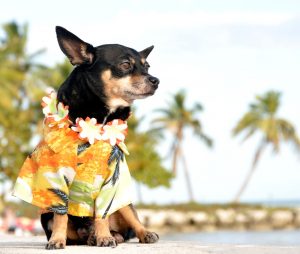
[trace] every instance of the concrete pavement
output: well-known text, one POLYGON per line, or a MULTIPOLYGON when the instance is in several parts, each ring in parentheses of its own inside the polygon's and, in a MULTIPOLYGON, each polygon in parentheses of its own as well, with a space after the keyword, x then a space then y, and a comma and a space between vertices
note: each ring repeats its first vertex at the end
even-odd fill
POLYGON ((186 254, 236 254, 240 253, 245 254, 300 254, 300 246, 271 246, 249 245, 237 245, 205 244, 189 242, 167 241, 160 241, 155 244, 140 244, 135 240, 131 242, 122 244, 115 248, 106 248, 83 246, 68 246, 63 250, 45 250, 46 238, 41 236, 29 237, 18 237, 10 235, 0 235, 0 254, 49 254, 53 253, 60 254, 95 254, 93 253, 110 254, 146 254, 150 253, 161 254, 171 254, 175 253, 186 254))

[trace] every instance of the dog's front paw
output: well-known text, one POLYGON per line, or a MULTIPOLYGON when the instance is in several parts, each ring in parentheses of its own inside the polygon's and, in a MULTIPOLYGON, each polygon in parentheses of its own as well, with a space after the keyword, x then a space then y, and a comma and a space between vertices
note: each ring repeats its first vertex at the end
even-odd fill
POLYGON ((47 243, 45 247, 47 250, 58 249, 64 249, 66 245, 66 240, 63 238, 58 238, 56 239, 50 239, 48 243, 47 243))
POLYGON ((124 243, 125 242, 124 238, 120 233, 112 231, 111 233, 113 237, 114 237, 117 243, 117 244, 124 243))
POLYGON ((115 238, 111 236, 107 237, 97 237, 97 243, 96 245, 100 247, 115 247, 117 246, 117 242, 115 238))
POLYGON ((142 243, 154 243, 158 241, 159 239, 158 233, 157 235, 155 232, 152 232, 146 231, 143 235, 139 237, 139 242, 142 243))
POLYGON ((90 235, 87 241, 87 244, 90 246, 108 247, 116 247, 118 243, 116 239, 115 238, 111 236, 103 237, 97 237, 94 235, 90 235))

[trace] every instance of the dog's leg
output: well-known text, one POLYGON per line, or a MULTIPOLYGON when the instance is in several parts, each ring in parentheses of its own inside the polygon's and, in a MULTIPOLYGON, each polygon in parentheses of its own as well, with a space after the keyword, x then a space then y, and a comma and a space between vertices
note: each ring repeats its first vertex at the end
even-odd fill
POLYGON ((50 237, 49 241, 46 246, 46 249, 61 249, 65 248, 66 244, 67 230, 68 220, 68 216, 67 214, 63 215, 61 215, 54 213, 52 230, 51 239, 50 237))
POLYGON ((119 211, 123 217, 126 222, 132 227, 135 232, 141 243, 154 243, 158 241, 159 237, 155 232, 151 232, 147 231, 143 225, 142 225, 137 216, 137 214, 132 205, 130 205, 120 209, 119 211))
POLYGON ((88 245, 93 246, 95 245, 101 247, 115 247, 117 246, 117 242, 115 238, 111 235, 109 227, 109 220, 107 217, 106 219, 96 218, 95 221, 94 228, 94 232, 91 232, 91 233, 88 240, 88 245))

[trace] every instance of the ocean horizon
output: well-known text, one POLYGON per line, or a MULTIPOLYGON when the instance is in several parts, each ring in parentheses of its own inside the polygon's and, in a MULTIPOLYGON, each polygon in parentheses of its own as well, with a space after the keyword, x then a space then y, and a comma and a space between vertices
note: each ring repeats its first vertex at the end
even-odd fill
POLYGON ((241 203, 250 204, 258 204, 268 206, 276 207, 280 206, 287 207, 300 207, 300 199, 290 200, 277 200, 273 199, 275 200, 267 200, 255 201, 243 202, 241 203))

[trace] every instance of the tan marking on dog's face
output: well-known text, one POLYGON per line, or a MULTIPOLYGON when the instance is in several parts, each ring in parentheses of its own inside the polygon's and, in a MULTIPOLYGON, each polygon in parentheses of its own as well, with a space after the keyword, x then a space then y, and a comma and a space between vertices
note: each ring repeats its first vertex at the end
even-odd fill
POLYGON ((145 58, 141 58, 141 62, 143 66, 144 65, 146 61, 146 59, 145 58))
POLYGON ((129 57, 129 59, 132 65, 136 64, 135 63, 135 59, 131 57, 129 57))
POLYGON ((116 110, 116 108, 120 107, 121 106, 125 107, 130 106, 131 102, 132 101, 127 101, 122 98, 122 96, 120 96, 122 88, 123 87, 125 86, 130 82, 129 77, 118 79, 113 78, 110 70, 107 70, 102 73, 101 78, 104 84, 104 92, 106 96, 108 99, 107 103, 109 107, 112 112, 116 110))
POLYGON ((133 76, 129 75, 125 77, 121 78, 116 78, 112 76, 111 70, 107 70, 101 73, 101 79, 104 85, 104 93, 107 98, 107 104, 109 107, 111 112, 115 111, 119 107, 126 107, 131 105, 135 99, 140 99, 145 98, 153 94, 155 90, 153 88, 149 82, 147 82, 147 78, 142 75, 137 75, 133 76))

